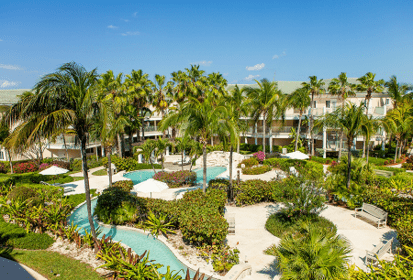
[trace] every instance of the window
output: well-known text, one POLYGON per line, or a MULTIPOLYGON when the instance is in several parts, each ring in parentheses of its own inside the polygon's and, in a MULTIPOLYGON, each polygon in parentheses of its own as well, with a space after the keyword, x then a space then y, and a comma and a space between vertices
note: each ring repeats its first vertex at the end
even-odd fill
POLYGON ((388 105, 390 104, 390 99, 387 98, 385 104, 388 105))
POLYGON ((0 151, 0 159, 4 159, 4 152, 0 151))
POLYGON ((313 108, 316 108, 317 106, 317 101, 313 101, 313 108))
POLYGON ((330 108, 330 102, 328 99, 326 102, 326 108, 330 108))

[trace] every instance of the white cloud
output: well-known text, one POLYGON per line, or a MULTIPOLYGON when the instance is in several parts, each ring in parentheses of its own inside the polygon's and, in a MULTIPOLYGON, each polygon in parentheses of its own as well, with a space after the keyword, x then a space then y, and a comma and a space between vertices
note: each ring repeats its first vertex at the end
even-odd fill
POLYGON ((212 61, 207 61, 203 60, 205 61, 194 62, 196 63, 190 63, 193 64, 198 64, 204 66, 210 66, 212 63, 212 61))
POLYGON ((137 31, 133 32, 128 32, 130 31, 123 33, 120 34, 123 36, 135 36, 140 34, 141 33, 137 31))
POLYGON ((265 66, 265 64, 263 63, 259 64, 255 64, 257 65, 249 67, 247 65, 246 69, 249 71, 255 71, 263 69, 265 66))
POLYGON ((0 68, 10 70, 23 70, 23 69, 16 65, 10 65, 0 64, 0 68))
POLYGON ((121 18, 120 20, 124 21, 125 22, 129 22, 131 20, 121 18))
POLYGON ((107 25, 107 28, 112 29, 117 29, 118 27, 113 25, 109 25, 108 27, 107 25))
POLYGON ((259 75, 250 75, 245 78, 244 79, 244 80, 249 81, 250 81, 259 77, 261 76, 259 75))
POLYGON ((4 88, 16 86, 21 83, 19 82, 10 81, 4 80, 0 80, 0 88, 4 88))
POLYGON ((136 17, 138 12, 134 12, 133 15, 135 17, 136 17))
POLYGON ((272 57, 272 59, 278 59, 278 58, 286 56, 286 52, 284 50, 281 55, 277 55, 277 54, 272 57))

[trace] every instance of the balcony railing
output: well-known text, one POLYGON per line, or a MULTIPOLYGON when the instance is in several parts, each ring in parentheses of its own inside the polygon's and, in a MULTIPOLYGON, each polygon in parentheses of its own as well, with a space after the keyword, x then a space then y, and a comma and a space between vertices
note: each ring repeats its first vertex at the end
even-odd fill
POLYGON ((153 126, 148 126, 144 127, 144 129, 145 132, 150 132, 157 131, 157 127, 153 126))

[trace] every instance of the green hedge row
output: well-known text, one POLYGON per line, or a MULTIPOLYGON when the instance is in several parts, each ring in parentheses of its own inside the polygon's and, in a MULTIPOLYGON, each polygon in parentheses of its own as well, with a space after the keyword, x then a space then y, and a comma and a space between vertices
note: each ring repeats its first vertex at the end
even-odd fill
POLYGON ((275 168, 278 168, 286 172, 289 172, 289 167, 293 167, 297 170, 300 175, 309 180, 321 180, 324 175, 323 165, 315 162, 303 160, 299 160, 280 158, 271 158, 263 161, 264 165, 268 165, 275 168))
MULTIPOLYGON (((123 170, 128 171, 130 171, 146 169, 152 169, 152 165, 150 164, 138 163, 138 161, 132 157, 122 158, 118 157, 117 155, 113 155, 111 158, 111 163, 113 163, 116 167, 118 172, 119 171, 123 170)), ((107 166, 108 162, 108 158, 102 158, 102 164, 106 166, 107 166)), ((162 166, 158 164, 154 164, 155 169, 160 169, 163 167, 162 166)))

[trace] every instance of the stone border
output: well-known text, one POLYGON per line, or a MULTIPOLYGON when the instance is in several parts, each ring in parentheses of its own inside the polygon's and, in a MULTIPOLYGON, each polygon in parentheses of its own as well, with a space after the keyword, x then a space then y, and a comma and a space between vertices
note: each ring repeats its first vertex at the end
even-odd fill
MULTIPOLYGON (((166 245, 167 247, 182 264, 193 271, 197 272, 197 269, 194 269, 190 263, 180 254, 180 252, 167 242, 167 239, 163 236, 159 236, 156 239, 166 245)), ((111 227, 109 228, 115 227, 116 229, 131 230, 145 234, 146 234, 143 230, 126 226, 114 226, 105 224, 95 218, 96 222, 101 226, 106 227, 111 227)), ((86 201, 84 201, 74 208, 72 212, 70 214, 68 220, 72 214, 86 203, 86 201)), ((223 277, 215 273, 211 276, 213 280, 219 280, 223 279, 223 277)), ((202 269, 200 269, 200 273, 204 273, 205 275, 209 277, 211 273, 209 271, 205 271, 202 269)), ((121 243, 122 246, 128 249, 130 247, 125 244, 121 243)), ((99 197, 95 197, 91 199, 91 201, 96 199, 99 197)))

